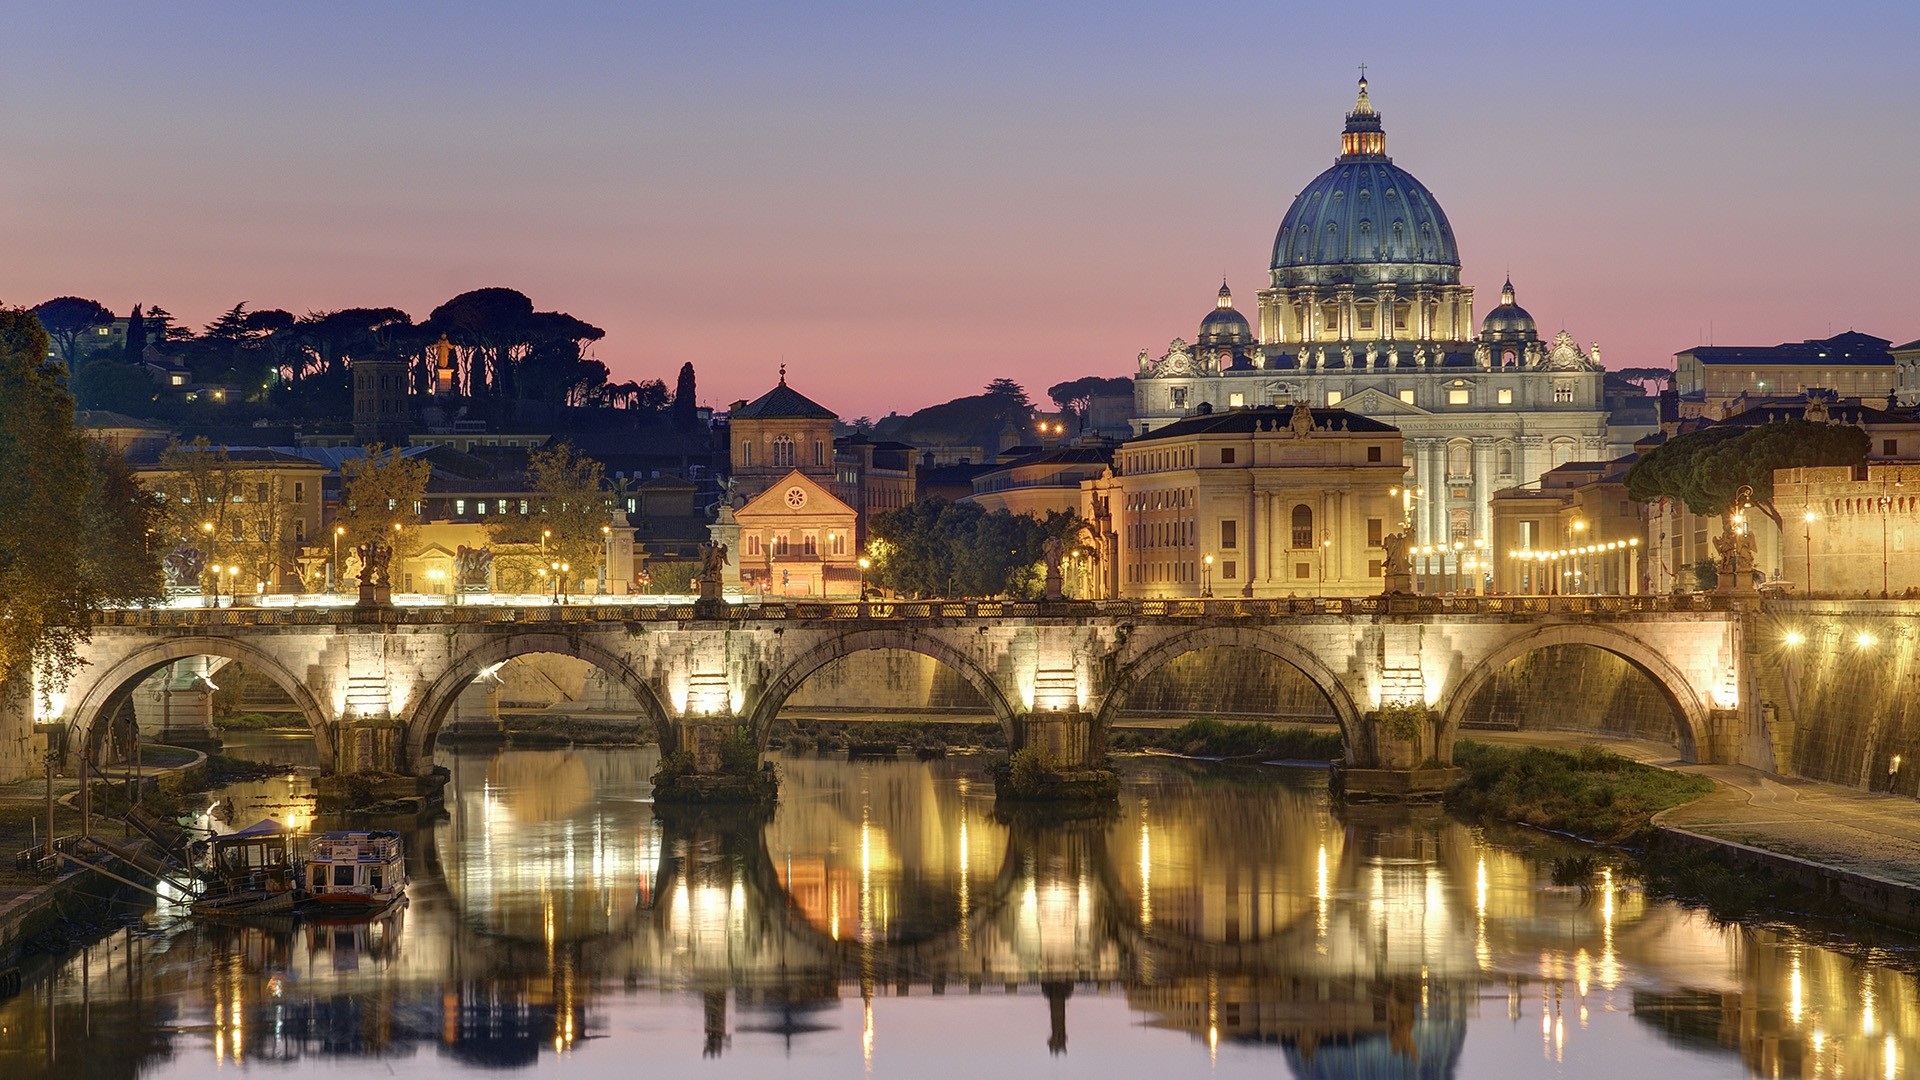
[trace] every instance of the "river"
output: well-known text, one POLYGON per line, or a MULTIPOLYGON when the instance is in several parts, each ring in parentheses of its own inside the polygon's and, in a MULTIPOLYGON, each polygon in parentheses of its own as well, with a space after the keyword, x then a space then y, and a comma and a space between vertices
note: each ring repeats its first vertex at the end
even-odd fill
MULTIPOLYGON (((1571 849, 1516 830, 1495 840, 1433 808, 1331 805, 1320 774, 1283 770, 1229 772, 1159 759, 1125 758, 1118 816, 1082 822, 999 821, 978 760, 848 762, 819 756, 782 758, 783 799, 770 820, 657 821, 649 797, 653 750, 579 749, 442 754, 453 775, 446 818, 409 836, 410 905, 372 923, 198 926, 169 906, 32 975, 21 995, 0 1004, 0 1077, 202 1077, 240 1066, 289 1075, 437 1077, 507 1068, 577 1076, 1010 1077, 1890 1077, 1920 1074, 1920 987, 1869 948, 1837 953, 1785 930, 1733 927, 1641 893, 1623 872, 1605 871, 1588 890, 1552 886, 1551 861, 1571 849)), ((275 781, 238 791, 236 824, 265 809, 300 815, 299 782, 275 781)))

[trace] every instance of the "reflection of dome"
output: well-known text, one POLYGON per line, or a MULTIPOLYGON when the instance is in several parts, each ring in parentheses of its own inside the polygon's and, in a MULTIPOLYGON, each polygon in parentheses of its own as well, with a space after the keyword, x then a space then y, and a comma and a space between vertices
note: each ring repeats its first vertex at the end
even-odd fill
POLYGON ((1224 280, 1218 294, 1217 306, 1202 320, 1197 338, 1197 344, 1203 346, 1231 346, 1252 344, 1253 337, 1249 321, 1233 307, 1232 295, 1224 280))
POLYGON ((1305 187, 1288 210, 1277 233, 1271 263, 1273 271, 1285 271, 1285 284, 1371 283, 1391 281, 1457 283, 1460 259, 1450 224, 1432 193, 1412 175, 1394 164, 1384 153, 1384 134, 1379 115, 1371 106, 1363 77, 1355 110, 1348 115, 1342 141, 1343 151, 1334 164, 1305 187))
POLYGON ((1537 338, 1537 326, 1531 314, 1516 303, 1513 286, 1510 279, 1504 284, 1501 296, 1501 304, 1488 313, 1482 324, 1482 337, 1487 340, 1532 340, 1537 338))

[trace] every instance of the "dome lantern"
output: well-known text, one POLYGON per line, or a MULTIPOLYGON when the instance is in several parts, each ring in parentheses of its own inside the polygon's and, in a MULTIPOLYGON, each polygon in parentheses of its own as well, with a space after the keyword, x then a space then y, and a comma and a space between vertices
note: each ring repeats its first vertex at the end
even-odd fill
POLYGON ((1354 110, 1347 115, 1342 137, 1342 152, 1340 160, 1385 159, 1384 146, 1384 131, 1380 116, 1370 103, 1367 81, 1363 74, 1359 81, 1358 95, 1354 110))

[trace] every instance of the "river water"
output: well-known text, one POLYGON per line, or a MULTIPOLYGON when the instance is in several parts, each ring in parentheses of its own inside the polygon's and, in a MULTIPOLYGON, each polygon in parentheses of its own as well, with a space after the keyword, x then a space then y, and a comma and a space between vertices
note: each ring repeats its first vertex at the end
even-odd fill
MULTIPOLYGON (((1011 1077, 1886 1077, 1920 1075, 1920 998, 1915 981, 1868 951, 1834 953, 1783 931, 1729 927, 1642 893, 1613 871, 1587 891, 1550 885, 1550 861, 1569 849, 1518 831, 1494 839, 1431 808, 1331 806, 1319 775, 1279 770, 1231 774, 1159 759, 1125 759, 1118 816, 1083 822, 996 821, 990 785, 975 760, 849 762, 821 757, 783 758, 783 800, 770 820, 657 821, 648 795, 653 750, 570 750, 447 754, 449 816, 409 837, 410 905, 375 922, 227 928, 192 924, 169 907, 41 972, 0 1009, 0 1077, 206 1077, 235 1067, 281 1075, 437 1077, 504 1069, 572 1076, 1011 1077)), ((235 823, 266 807, 300 815, 299 793, 282 780, 239 792, 235 823)))

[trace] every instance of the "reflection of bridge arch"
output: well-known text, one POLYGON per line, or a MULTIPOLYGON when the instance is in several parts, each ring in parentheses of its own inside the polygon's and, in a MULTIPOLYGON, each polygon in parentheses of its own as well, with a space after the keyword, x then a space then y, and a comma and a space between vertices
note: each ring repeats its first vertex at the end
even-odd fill
POLYGON ((108 727, 103 722, 121 710, 143 680, 176 661, 202 656, 225 658, 269 679, 292 699, 315 737, 319 764, 323 770, 331 770, 334 752, 327 712, 299 676, 287 670, 272 654, 239 639, 221 635, 198 635, 163 640, 132 653, 96 676, 76 702, 72 720, 82 733, 82 744, 91 755, 108 727))
POLYGON ((1105 732, 1114 714, 1122 707, 1128 693, 1156 670, 1183 655, 1214 647, 1251 649, 1276 658, 1298 670, 1328 699, 1350 754, 1354 743, 1353 736, 1362 716, 1339 676, 1313 653, 1283 635, 1256 628, 1232 626, 1194 628, 1160 640, 1130 659, 1123 657, 1116 666, 1115 676, 1098 712, 1098 729, 1105 732))
POLYGON ((634 696, 664 747, 673 745, 668 716, 650 684, 621 657, 593 643, 587 636, 548 632, 528 632, 494 637, 454 661, 424 690, 406 723, 405 755, 401 767, 417 770, 430 763, 435 738, 461 692, 485 670, 522 655, 550 653, 583 659, 613 677, 634 696))
POLYGON ((785 702, 808 677, 832 662, 863 651, 884 650, 905 651, 927 656, 951 668, 984 700, 1011 741, 1014 737, 1014 709, 996 681, 968 655, 940 638, 906 627, 856 630, 830 637, 785 665, 769 682, 752 709, 747 721, 759 745, 764 747, 774 721, 785 702))
POLYGON ((1650 680, 1674 710, 1678 725, 1676 740, 1683 761, 1705 760, 1700 755, 1710 753, 1708 710, 1685 675, 1656 649, 1630 635, 1602 624, 1566 623, 1540 627, 1502 644, 1458 681, 1442 706, 1441 749, 1451 748, 1478 692, 1486 687, 1507 664, 1538 650, 1558 645, 1576 645, 1597 648, 1623 659, 1650 680))

